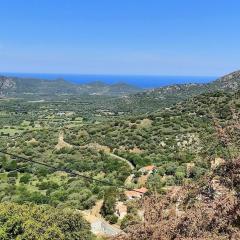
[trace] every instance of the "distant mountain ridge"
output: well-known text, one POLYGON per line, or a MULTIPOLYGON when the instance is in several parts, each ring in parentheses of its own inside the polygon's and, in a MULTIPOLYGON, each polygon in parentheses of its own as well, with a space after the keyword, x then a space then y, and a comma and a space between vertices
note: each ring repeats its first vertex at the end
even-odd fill
POLYGON ((63 79, 52 80, 48 80, 28 78, 24 78, 10 77, 0 76, 0 80, 4 80, 10 83, 9 86, 6 90, 6 94, 11 95, 35 94, 42 95, 68 94, 77 95, 81 94, 98 95, 105 95, 120 96, 128 94, 132 94, 143 91, 141 88, 128 84, 123 83, 109 84, 99 81, 97 81, 85 84, 80 84, 72 83, 63 79))
POLYGON ((183 84, 179 84, 153 89, 153 90, 142 93, 142 95, 146 94, 148 95, 153 94, 155 95, 163 98, 167 96, 172 94, 177 95, 180 97, 185 97, 185 93, 189 96, 202 93, 205 92, 222 90, 233 91, 237 90, 240 86, 240 71, 236 71, 234 72, 226 75, 212 82, 208 83, 199 84, 197 83, 183 84))
POLYGON ((0 76, 0 80, 5 78, 9 83, 6 93, 11 96, 33 94, 44 95, 67 94, 78 95, 80 94, 97 95, 118 96, 123 97, 123 104, 125 100, 128 104, 132 102, 137 103, 147 100, 148 104, 150 104, 152 100, 155 103, 160 101, 162 105, 168 105, 202 93, 217 91, 226 91, 230 92, 235 91, 240 88, 240 71, 235 71, 220 78, 212 82, 199 84, 200 83, 179 84, 171 85, 150 90, 145 90, 131 84, 123 83, 108 84, 101 81, 96 81, 83 84, 72 83, 63 79, 52 80, 48 80, 29 78, 8 77, 0 76))
POLYGON ((126 100, 135 102, 142 101, 145 99, 149 101, 151 100, 155 102, 159 101, 164 102, 168 105, 170 103, 174 103, 199 94, 204 93, 218 91, 226 91, 231 92, 235 91, 240 88, 240 71, 236 71, 226 75, 212 82, 199 84, 200 83, 178 84, 172 85, 164 87, 157 88, 129 96, 126 100))

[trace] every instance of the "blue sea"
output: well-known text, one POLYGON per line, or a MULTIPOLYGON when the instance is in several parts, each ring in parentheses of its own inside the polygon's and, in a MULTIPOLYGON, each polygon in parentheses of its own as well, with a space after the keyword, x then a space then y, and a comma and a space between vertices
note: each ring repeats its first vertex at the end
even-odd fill
POLYGON ((108 84, 121 83, 126 83, 134 85, 144 89, 150 88, 154 88, 159 87, 176 84, 193 83, 208 83, 218 78, 215 76, 161 76, 139 75, 97 75, 75 74, 58 74, 30 73, 7 73, 2 72, 0 75, 20 77, 30 78, 43 79, 49 80, 62 79, 75 83, 88 83, 96 81, 101 81, 108 84))

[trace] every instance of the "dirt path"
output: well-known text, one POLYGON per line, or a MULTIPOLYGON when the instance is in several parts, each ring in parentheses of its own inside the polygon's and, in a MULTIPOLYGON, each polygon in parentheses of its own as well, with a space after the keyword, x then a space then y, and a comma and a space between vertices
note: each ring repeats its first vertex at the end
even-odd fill
POLYGON ((67 148, 73 148, 71 147, 73 146, 68 143, 64 141, 64 134, 65 133, 61 132, 59 134, 58 140, 58 144, 54 147, 58 150, 59 150, 66 147, 67 148))
POLYGON ((103 204, 103 200, 98 200, 100 201, 97 201, 94 207, 90 210, 90 214, 100 218, 102 218, 101 213, 100 215, 100 211, 101 209, 103 204))
POLYGON ((115 154, 110 152, 110 148, 108 146, 104 146, 97 143, 92 143, 88 144, 84 146, 81 147, 87 147, 94 148, 96 150, 100 151, 100 150, 104 151, 104 153, 112 157, 113 158, 123 161, 127 163, 131 169, 132 170, 136 169, 135 168, 135 167, 131 162, 126 159, 115 154))
POLYGON ((134 174, 132 174, 128 176, 124 183, 125 186, 132 183, 134 176, 134 174))
POLYGON ((125 162, 130 166, 131 170, 134 170, 135 168, 133 164, 131 162, 124 158, 114 154, 115 153, 107 153, 108 155, 114 158, 121 160, 125 162))

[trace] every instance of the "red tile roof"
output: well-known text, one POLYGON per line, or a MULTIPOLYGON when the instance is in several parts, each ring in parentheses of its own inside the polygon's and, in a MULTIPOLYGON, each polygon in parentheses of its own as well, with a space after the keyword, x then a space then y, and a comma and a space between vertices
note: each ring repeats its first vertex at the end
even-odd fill
POLYGON ((139 198, 143 196, 148 190, 147 188, 141 187, 143 188, 135 189, 133 190, 135 191, 125 191, 125 195, 129 198, 139 198))
POLYGON ((146 166, 141 169, 144 169, 146 171, 151 171, 157 168, 153 165, 148 165, 150 166, 146 166))

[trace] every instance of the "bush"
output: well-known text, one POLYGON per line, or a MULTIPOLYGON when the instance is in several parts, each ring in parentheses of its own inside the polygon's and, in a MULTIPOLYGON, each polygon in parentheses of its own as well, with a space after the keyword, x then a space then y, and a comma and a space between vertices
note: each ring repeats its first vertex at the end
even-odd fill
POLYGON ((105 216, 105 218, 109 223, 113 224, 117 223, 118 219, 118 217, 116 215, 112 214, 113 215, 109 215, 105 216))
POLYGON ((16 171, 12 171, 14 172, 10 172, 6 175, 10 178, 17 178, 18 176, 18 172, 16 171))
POLYGON ((17 167, 17 162, 14 160, 13 160, 9 162, 7 161, 4 165, 4 169, 7 171, 12 171, 16 169, 17 167))
POLYGON ((94 239, 90 231, 90 227, 88 223, 83 219, 80 213, 69 210, 63 210, 45 206, 27 205, 20 205, 13 203, 8 203, 6 204, 0 204, 0 239, 24 239, 28 240, 33 239, 50 240, 63 240, 67 239, 72 240, 78 239, 85 240, 90 240, 94 239))
POLYGON ((177 164, 173 162, 169 162, 166 166, 166 174, 169 175, 174 175, 178 166, 177 164))
POLYGON ((29 183, 30 179, 31 179, 31 175, 27 173, 23 175, 20 179, 20 183, 24 183, 25 184, 29 183))
POLYGON ((139 221, 140 223, 140 218, 136 215, 132 214, 128 214, 122 219, 120 227, 122 228, 120 229, 124 229, 130 226, 138 223, 139 221))
POLYGON ((182 183, 185 177, 185 173, 183 172, 182 172, 179 171, 175 173, 175 183, 179 185, 180 184, 182 183))
POLYGON ((105 193, 104 197, 104 201, 102 206, 101 211, 102 216, 107 217, 105 216, 112 215, 113 215, 115 211, 116 197, 116 190, 113 188, 109 188, 105 193))

